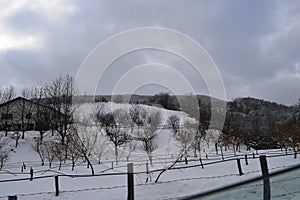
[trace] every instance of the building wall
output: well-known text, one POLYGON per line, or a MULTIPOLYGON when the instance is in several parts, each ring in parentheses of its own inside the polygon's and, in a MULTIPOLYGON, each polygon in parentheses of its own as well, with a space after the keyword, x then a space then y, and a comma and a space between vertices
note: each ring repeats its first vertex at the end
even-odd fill
POLYGON ((2 104, 0 107, 0 130, 16 131, 29 130, 50 130, 50 125, 51 117, 53 114, 53 110, 46 106, 44 106, 25 100, 21 98, 10 102, 6 104, 2 104))

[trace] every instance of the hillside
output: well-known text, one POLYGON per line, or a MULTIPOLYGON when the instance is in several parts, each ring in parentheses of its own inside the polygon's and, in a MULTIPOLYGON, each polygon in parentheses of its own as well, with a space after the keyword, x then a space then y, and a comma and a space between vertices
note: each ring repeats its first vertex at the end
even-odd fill
MULTIPOLYGON (((244 98, 238 98, 232 101, 227 101, 227 112, 226 116, 227 122, 231 124, 237 130, 244 133, 249 133, 253 135, 262 135, 271 138, 274 136, 274 133, 278 126, 292 117, 297 112, 297 108, 294 106, 287 106, 280 104, 250 97, 244 98)), ((119 95, 117 99, 121 102, 125 100, 131 103, 139 103, 151 105, 160 104, 165 108, 173 110, 181 110, 180 106, 178 102, 177 98, 183 98, 186 96, 177 96, 167 95, 163 93, 154 96, 134 95, 127 95, 123 96, 119 95)), ((202 121, 209 121, 210 117, 211 101, 218 103, 223 101, 218 99, 203 95, 197 95, 200 111, 202 117, 202 121)), ((109 101, 111 97, 109 95, 105 96, 97 96, 96 99, 98 101, 109 101)))

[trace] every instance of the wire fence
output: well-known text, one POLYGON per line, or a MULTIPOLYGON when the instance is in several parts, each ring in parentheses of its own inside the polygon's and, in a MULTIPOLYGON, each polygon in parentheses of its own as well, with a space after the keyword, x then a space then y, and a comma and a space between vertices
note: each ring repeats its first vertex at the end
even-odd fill
MULTIPOLYGON (((35 171, 30 178, 31 173, 17 173, 11 172, 7 169, 0 171, 1 174, 9 174, 18 177, 18 175, 28 175, 28 178, 15 178, 3 180, 0 180, 0 183, 4 183, 26 181, 42 179, 53 179, 54 176, 62 177, 79 178, 95 177, 114 176, 125 176, 129 174, 126 172, 117 172, 109 173, 108 171, 113 168, 109 168, 99 173, 94 175, 84 174, 65 174, 58 171, 51 169, 35 171), (49 172, 54 174, 51 175, 37 176, 37 174, 47 173, 49 172)), ((195 164, 195 162, 199 162, 199 159, 189 159, 190 164, 186 165, 183 160, 179 162, 171 168, 160 168, 151 170, 143 171, 139 171, 132 173, 135 175, 143 175, 146 177, 151 173, 159 173, 164 171, 181 170, 206 166, 213 165, 220 163, 228 162, 232 162, 238 159, 245 159, 247 154, 250 157, 246 159, 249 159, 258 159, 260 155, 254 155, 250 153, 246 153, 235 156, 229 155, 222 158, 218 158, 206 159, 204 163, 200 164, 195 164)), ((177 182, 182 182, 187 181, 198 180, 219 179, 232 176, 241 176, 237 173, 233 173, 231 174, 220 175, 212 176, 205 176, 188 178, 184 178, 173 180, 161 181, 157 182, 139 183, 134 185, 134 187, 147 186, 151 185, 166 184, 177 182)), ((59 193, 67 193, 87 191, 95 191, 116 189, 123 188, 127 188, 129 185, 115 185, 117 186, 91 188, 72 190, 63 190, 59 193)), ((279 150, 273 150, 271 151, 265 151, 264 154, 268 154, 267 157, 278 157, 294 155, 295 154, 289 153, 287 154, 279 150)), ((52 190, 47 192, 43 192, 20 194, 16 194, 17 196, 24 197, 47 194, 56 194, 52 190)), ((285 168, 293 166, 294 165, 280 165, 282 166, 273 167, 268 170, 273 170, 285 168)), ((245 175, 256 173, 260 173, 260 170, 254 170, 243 173, 245 175)), ((82 163, 76 166, 81 166, 86 165, 86 163, 82 163)), ((1 199, 7 198, 9 196, 0 196, 1 199)), ((124 165, 115 167, 116 168, 124 168, 124 165)), ((20 163, 13 163, 11 166, 19 164, 20 163)), ((35 165, 36 163, 32 162, 29 164, 35 165)), ((155 162, 158 163, 165 163, 160 161, 155 162)), ((144 164, 140 164, 141 166, 144 164)))

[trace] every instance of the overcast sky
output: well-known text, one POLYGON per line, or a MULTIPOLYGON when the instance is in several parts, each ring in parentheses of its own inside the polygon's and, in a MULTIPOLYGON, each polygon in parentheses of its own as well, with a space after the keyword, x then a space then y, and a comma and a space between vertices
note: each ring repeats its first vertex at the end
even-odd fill
MULTIPOLYGON (((290 105, 296 103, 300 96, 300 1, 274 1, 250 0, 246 1, 232 0, 199 1, 165 0, 161 1, 145 0, 116 1, 108 0, 104 1, 42 0, 0 0, 0 86, 13 84, 19 90, 23 87, 30 87, 38 83, 51 80, 62 74, 70 73, 75 76, 85 57, 95 46, 109 37, 119 32, 134 28, 155 26, 177 30, 191 37, 204 47, 216 64, 222 75, 228 100, 238 97, 249 96, 260 98, 290 105)), ((124 56, 112 64, 100 83, 98 93, 109 93, 120 76, 134 66, 151 62, 166 64, 175 68, 189 80, 197 93, 208 94, 207 88, 201 78, 193 76, 191 66, 180 58, 173 54, 156 50, 141 50, 124 56)), ((156 92, 161 88, 148 86, 136 92, 147 93, 156 92)))

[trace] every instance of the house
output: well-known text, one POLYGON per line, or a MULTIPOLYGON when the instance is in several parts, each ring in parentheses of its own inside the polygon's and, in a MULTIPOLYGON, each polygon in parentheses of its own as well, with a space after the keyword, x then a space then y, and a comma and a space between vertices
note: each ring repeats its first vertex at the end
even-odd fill
POLYGON ((30 100, 26 99, 22 97, 18 97, 14 99, 4 103, 0 104, 0 131, 33 131, 31 130, 40 131, 44 131, 49 130, 54 127, 53 118, 58 115, 63 115, 57 111, 53 108, 49 106, 30 100))

